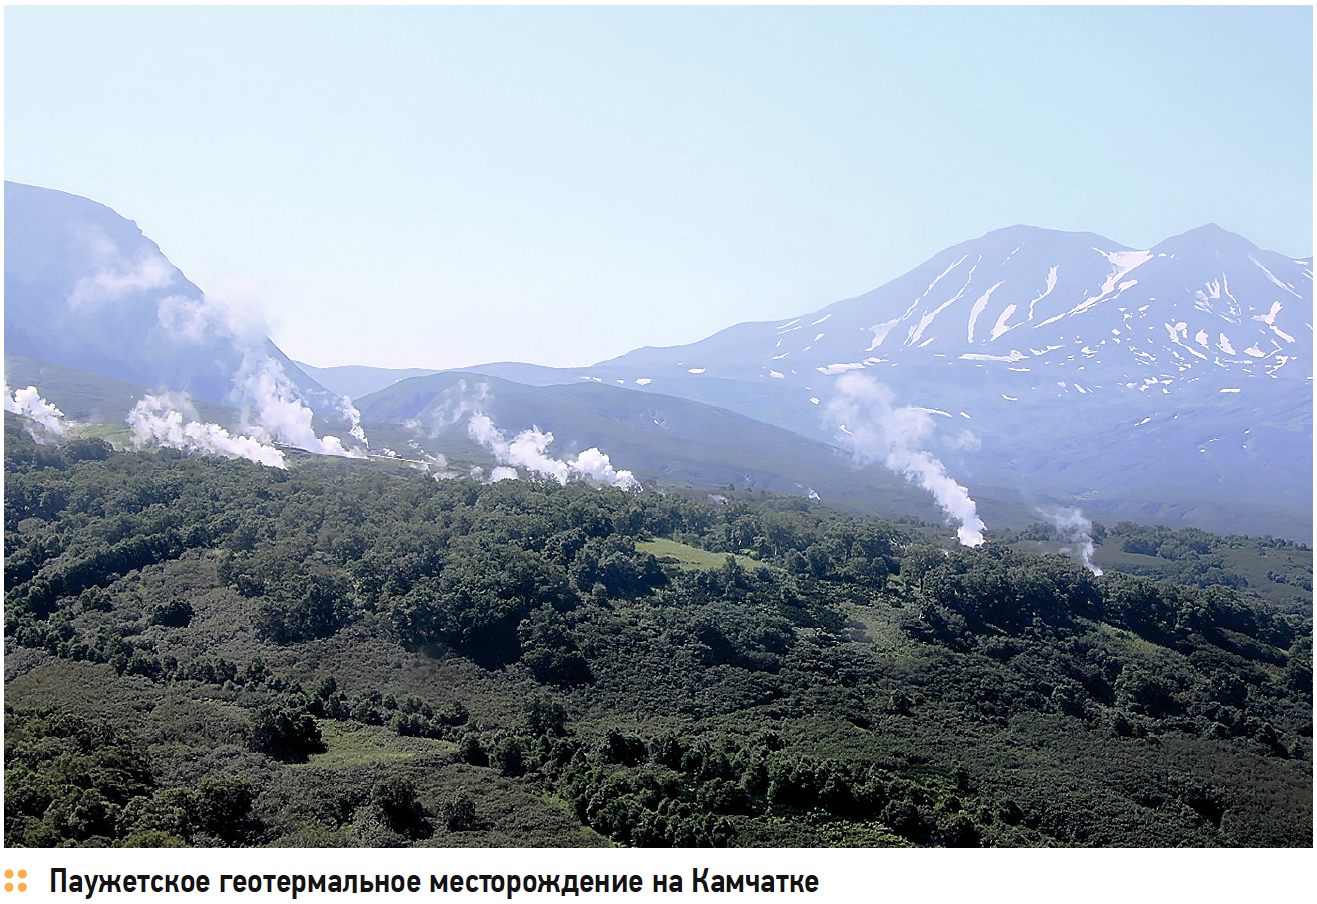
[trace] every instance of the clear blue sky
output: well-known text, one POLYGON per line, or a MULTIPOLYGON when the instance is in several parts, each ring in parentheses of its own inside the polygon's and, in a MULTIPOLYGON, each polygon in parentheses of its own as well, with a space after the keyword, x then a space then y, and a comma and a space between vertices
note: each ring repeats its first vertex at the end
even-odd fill
POLYGON ((1139 249, 1210 221, 1290 257, 1313 253, 1313 15, 1311 7, 1075 7, 89 8, 5 7, 5 178, 86 195, 135 220, 202 289, 259 304, 284 351, 311 364, 454 367, 501 359, 583 365, 644 345, 689 342, 739 321, 788 317, 879 286, 950 245, 1014 223, 1093 232, 1139 249))

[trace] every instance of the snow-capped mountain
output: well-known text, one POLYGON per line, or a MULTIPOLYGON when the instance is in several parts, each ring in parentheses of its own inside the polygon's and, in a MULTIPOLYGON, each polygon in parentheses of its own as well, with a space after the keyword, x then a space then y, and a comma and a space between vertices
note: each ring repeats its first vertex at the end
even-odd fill
MULTIPOLYGON (((856 424, 840 418, 866 415, 853 391, 847 405, 834 404, 861 375, 884 387, 867 395, 920 435, 898 437, 897 448, 906 463, 930 463, 965 485, 1082 504, 1092 517, 1132 517, 1220 530, 1312 539, 1313 270, 1311 258, 1295 261, 1209 224, 1141 250, 1094 235, 1015 226, 955 246, 869 293, 790 319, 738 324, 688 346, 640 349, 588 368, 558 369, 509 362, 469 370, 528 384, 595 382, 706 403, 840 447, 854 446, 856 424)), ((150 390, 181 390, 199 399, 239 407, 256 437, 329 454, 366 454, 359 413, 288 360, 255 325, 204 294, 131 222, 101 204, 61 192, 5 183, 5 351, 39 370, 43 364, 113 377, 150 390), (315 435, 311 408, 351 440, 315 435)), ((717 445, 720 467, 739 458, 749 472, 766 453, 752 431, 728 429, 717 445)), ((607 447, 608 417, 594 419, 589 441, 607 447)), ((700 424, 732 423, 702 414, 700 424)), ((663 417, 645 423, 661 431, 663 417)))
POLYGON ((722 378, 814 383, 824 376, 865 369, 889 380, 896 365, 953 361, 996 365, 998 371, 1045 374, 1045 380, 1017 379, 1015 384, 1058 395, 1120 390, 1169 394, 1203 383, 1213 386, 1273 379, 1312 379, 1312 259, 1294 260, 1259 248, 1211 224, 1139 251, 1091 234, 1058 232, 1017 225, 950 248, 912 271, 872 292, 784 321, 740 324, 685 347, 641 349, 600 365, 600 370, 634 372, 633 380, 683 374, 722 378))
POLYGON ((1210 224, 1140 250, 1095 235, 1012 226, 951 247, 904 275, 866 294, 785 320, 736 324, 692 345, 642 349, 585 369, 528 371, 524 365, 494 365, 482 371, 537 383, 589 379, 713 403, 821 440, 843 441, 842 427, 825 415, 840 375, 862 373, 890 388, 896 403, 925 410, 939 425, 927 444, 963 479, 1086 500, 1098 510, 1138 498, 1152 518, 1258 531, 1282 507, 1292 534, 1311 536, 1313 283, 1312 258, 1297 260, 1261 249, 1241 237, 1210 224))

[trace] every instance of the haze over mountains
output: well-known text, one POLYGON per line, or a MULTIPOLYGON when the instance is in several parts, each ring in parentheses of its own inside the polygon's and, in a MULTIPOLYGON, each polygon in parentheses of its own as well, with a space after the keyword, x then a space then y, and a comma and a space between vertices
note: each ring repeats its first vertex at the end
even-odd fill
MULTIPOLYGON (((234 430, 247 423, 264 439, 322 451, 378 449, 383 437, 397 455, 457 456, 464 466, 499 454, 472 433, 471 415, 486 409, 509 438, 537 426, 554 437, 541 451, 559 462, 595 448, 643 481, 746 485, 849 502, 920 498, 910 472, 892 473, 893 454, 927 455, 974 496, 986 495, 995 516, 1019 521, 1033 504, 1080 505, 1091 518, 1120 518, 1312 539, 1312 259, 1290 260, 1210 224, 1140 250, 1095 235, 1013 226, 952 247, 874 291, 787 320, 737 324, 696 343, 670 348, 645 347, 590 367, 558 369, 511 361, 466 368, 463 375, 359 367, 299 368, 239 314, 205 297, 134 224, 99 204, 59 192, 6 182, 6 382, 12 390, 41 364, 69 368, 235 408, 234 430), (866 434, 844 416, 859 387, 883 385, 891 402, 866 434), (299 429, 278 429, 293 414, 299 429), (363 423, 342 399, 352 396, 363 423)), ((92 411, 84 398, 60 400, 60 385, 37 386, 53 403, 92 411)))

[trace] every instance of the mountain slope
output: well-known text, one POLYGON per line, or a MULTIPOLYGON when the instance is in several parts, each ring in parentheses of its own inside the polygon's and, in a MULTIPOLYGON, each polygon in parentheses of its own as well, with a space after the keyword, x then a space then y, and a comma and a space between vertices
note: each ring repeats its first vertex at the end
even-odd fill
POLYGON ((436 369, 416 368, 384 368, 359 365, 347 365, 319 368, 300 362, 296 362, 300 369, 335 394, 355 399, 384 389, 401 380, 437 373, 436 369))
POLYGON ((507 438, 536 428, 553 436, 546 455, 568 460, 593 446, 608 455, 614 467, 631 471, 643 482, 662 485, 727 486, 804 496, 812 490, 830 503, 852 511, 885 512, 941 520, 927 496, 881 468, 857 469, 839 449, 729 411, 685 400, 588 383, 568 386, 530 387, 488 376, 449 372, 406 380, 355 401, 372 438, 397 444, 400 451, 411 442, 432 453, 474 461, 480 446, 470 432, 472 416, 484 413, 507 438))
POLYGON ((136 225, 102 204, 70 194, 38 187, 5 182, 5 348, 8 353, 101 374, 157 389, 186 392, 200 399, 220 403, 235 401, 236 382, 245 365, 274 361, 296 390, 318 408, 334 410, 338 400, 291 362, 255 325, 244 323, 230 311, 210 299, 178 270, 136 225))
MULTIPOLYGON (((1312 537, 1312 262, 1270 253, 1212 224, 1138 251, 1095 235, 1015 226, 954 246, 879 289, 788 320, 737 324, 694 344, 668 348, 642 348, 592 367, 558 371, 560 380, 590 380, 699 400, 830 442, 846 442, 842 426, 826 414, 841 374, 860 373, 892 389, 896 404, 925 409, 938 425, 924 441, 963 482, 1006 485, 1067 498, 1100 511, 1133 510, 1219 531, 1275 532, 1305 540, 1312 537)), ((502 364, 474 369, 517 379, 518 370, 502 364)), ((535 382, 548 382, 556 375, 535 371, 535 382)))
MULTIPOLYGON (((1095 235, 1014 226, 956 245, 882 287, 789 320, 739 324, 685 347, 640 349, 588 368, 557 369, 505 361, 472 370, 544 389, 528 396, 505 385, 495 394, 513 433, 546 424, 573 453, 595 447, 634 457, 647 474, 681 473, 683 481, 756 485, 849 498, 854 475, 819 443, 846 448, 866 460, 925 455, 949 479, 1008 506, 1023 500, 1054 499, 1109 518, 1123 516, 1230 532, 1271 533, 1309 541, 1312 536, 1312 265, 1263 250, 1210 224, 1139 251, 1095 235), (899 431, 872 431, 866 449, 838 410, 869 418, 874 412, 853 406, 856 373, 888 388, 899 431), (673 411, 680 398, 725 412, 686 411, 690 429, 651 436, 646 406, 673 411), (763 424, 785 429, 816 444, 798 448, 779 434, 758 436, 763 424), (762 424, 730 420, 728 410, 762 424)), ((134 224, 102 205, 64 193, 6 182, 5 351, 36 363, 104 375, 152 391, 177 390, 214 404, 235 406, 258 438, 319 452, 362 455, 366 441, 344 396, 369 395, 376 440, 405 447, 417 437, 404 423, 423 414, 420 395, 453 392, 453 383, 389 383, 412 371, 354 367, 311 369, 335 385, 329 392, 264 337, 189 281, 134 224), (314 435, 310 409, 356 443, 314 435)), ((478 451, 463 429, 447 432, 445 442, 478 451)), ((886 476, 886 493, 900 480, 886 476)))
POLYGON ((632 370, 636 378, 687 372, 719 377, 810 381, 856 368, 887 372, 897 364, 941 358, 1006 365, 1018 372, 1070 373, 1080 389, 1050 381, 1046 391, 1054 395, 1120 388, 1143 392, 1147 377, 1176 391, 1202 380, 1311 379, 1312 260, 1295 261, 1257 248, 1240 237, 1208 225, 1140 252, 1088 233, 1062 233, 1017 225, 953 247, 883 287, 787 321, 740 324, 693 344, 669 349, 643 348, 602 364, 600 370, 632 370))

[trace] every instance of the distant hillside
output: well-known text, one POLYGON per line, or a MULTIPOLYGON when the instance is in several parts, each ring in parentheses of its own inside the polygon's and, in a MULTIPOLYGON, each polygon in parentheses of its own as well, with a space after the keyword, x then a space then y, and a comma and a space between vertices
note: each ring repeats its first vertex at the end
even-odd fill
POLYGON ((922 441, 962 483, 1005 486, 1065 499, 1103 517, 1134 511, 1140 519, 1226 532, 1269 533, 1312 540, 1312 262, 1266 251, 1211 224, 1140 251, 1096 235, 1014 226, 956 245, 872 292, 781 321, 736 324, 697 342, 669 348, 645 347, 587 368, 533 369, 501 363, 471 369, 532 383, 591 381, 701 401, 828 442, 846 444, 838 425, 823 415, 843 375, 859 375, 891 389, 895 406, 912 406, 933 413, 935 427, 922 441))
POLYGON ((436 373, 435 369, 415 368, 398 369, 351 365, 320 368, 296 361, 298 367, 330 391, 354 399, 379 391, 401 380, 436 373))
MULTIPOLYGON (((446 452, 476 448, 468 433, 471 415, 481 410, 509 437, 535 426, 554 435, 551 451, 561 459, 595 446, 608 455, 614 467, 632 470, 641 481, 665 485, 739 488, 801 496, 814 492, 825 502, 848 511, 913 516, 940 521, 941 517, 930 496, 879 465, 859 466, 840 449, 729 411, 687 400, 586 382, 573 385, 533 387, 479 374, 448 372, 401 381, 356 402, 372 436, 403 444, 420 439, 427 450, 446 452)), ((1034 519, 1030 505, 1007 487, 976 488, 986 510, 995 518, 1020 527, 1034 519)))

